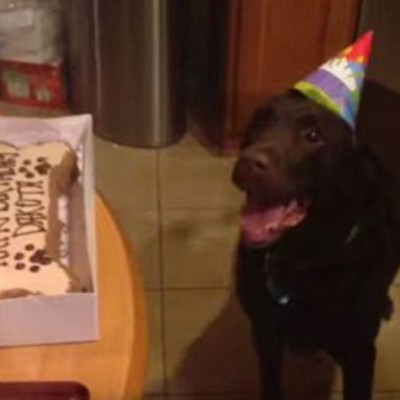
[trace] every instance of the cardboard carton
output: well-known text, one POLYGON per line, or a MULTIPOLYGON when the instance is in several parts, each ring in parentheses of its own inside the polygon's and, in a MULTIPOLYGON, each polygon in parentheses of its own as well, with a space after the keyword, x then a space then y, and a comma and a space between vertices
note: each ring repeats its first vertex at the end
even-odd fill
POLYGON ((80 175, 73 187, 69 201, 69 218, 68 231, 71 268, 85 288, 86 292, 52 296, 30 296, 0 301, 0 346, 7 346, 64 343, 93 341, 99 338, 96 242, 94 212, 94 185, 93 164, 92 121, 89 115, 49 119, 21 118, 0 118, 0 141, 20 146, 49 141, 65 141, 78 153, 80 175))

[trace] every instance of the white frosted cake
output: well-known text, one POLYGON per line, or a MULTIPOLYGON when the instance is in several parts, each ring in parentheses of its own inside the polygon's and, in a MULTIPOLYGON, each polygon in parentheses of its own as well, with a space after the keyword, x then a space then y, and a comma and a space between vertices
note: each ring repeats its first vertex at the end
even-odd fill
POLYGON ((59 199, 66 198, 72 183, 77 175, 77 160, 75 154, 68 145, 62 142, 50 142, 19 148, 0 143, 0 298, 5 298, 36 294, 51 295, 63 294, 77 290, 77 281, 72 278, 61 258, 63 224, 59 215, 59 199))

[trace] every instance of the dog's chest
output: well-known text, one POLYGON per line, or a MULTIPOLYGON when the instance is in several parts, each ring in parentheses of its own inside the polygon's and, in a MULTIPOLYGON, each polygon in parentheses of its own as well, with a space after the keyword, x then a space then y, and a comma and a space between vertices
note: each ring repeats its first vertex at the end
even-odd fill
POLYGON ((343 262, 333 263, 326 272, 317 269, 315 273, 308 271, 303 272, 301 266, 305 263, 301 260, 293 260, 289 266, 284 262, 280 263, 276 261, 276 257, 272 250, 267 250, 261 264, 263 286, 269 297, 273 302, 281 307, 295 306, 304 307, 317 310, 321 308, 341 310, 348 308, 354 301, 359 283, 359 275, 357 271, 358 267, 351 262, 343 262))
POLYGON ((273 274, 272 274, 270 262, 271 258, 271 252, 269 249, 265 254, 262 267, 265 287, 269 295, 274 302, 282 306, 288 305, 294 301, 294 297, 292 291, 287 287, 283 285, 279 285, 274 278, 273 274))

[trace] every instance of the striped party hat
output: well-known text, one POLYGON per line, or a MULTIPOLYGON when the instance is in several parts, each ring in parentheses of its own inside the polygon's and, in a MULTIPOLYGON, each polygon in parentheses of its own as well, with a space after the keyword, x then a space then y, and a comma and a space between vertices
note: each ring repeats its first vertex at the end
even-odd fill
POLYGON ((354 129, 359 106, 361 92, 370 55, 373 36, 373 32, 371 31, 361 37, 359 40, 335 57, 329 60, 308 76, 294 85, 294 88, 302 93, 307 97, 330 110, 341 117, 354 129))

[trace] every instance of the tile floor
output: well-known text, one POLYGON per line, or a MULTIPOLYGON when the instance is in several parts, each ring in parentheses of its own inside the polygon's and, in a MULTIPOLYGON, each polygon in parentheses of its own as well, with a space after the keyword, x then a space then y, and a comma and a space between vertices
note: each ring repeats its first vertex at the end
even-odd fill
MULTIPOLYGON (((255 400, 257 388, 256 360, 250 344, 248 325, 231 293, 233 256, 237 234, 237 214, 243 198, 230 184, 230 175, 233 159, 213 157, 188 134, 180 143, 163 150, 148 150, 120 147, 95 137, 97 187, 109 201, 139 260, 147 295, 150 336, 150 365, 146 387, 146 400, 255 400)), ((385 326, 378 342, 380 351, 377 362, 376 400, 400 400, 400 311, 390 324, 385 326)), ((48 111, 26 109, 0 104, 2 114, 49 116, 48 111)), ((398 285, 392 290, 399 310, 400 310, 400 291, 398 285)), ((340 396, 336 393, 332 400, 340 400, 340 396)), ((340 390, 340 382, 335 385, 336 392, 340 390)))
POLYGON ((248 327, 231 293, 233 259, 238 231, 237 216, 242 200, 242 195, 231 186, 230 177, 233 159, 213 157, 188 134, 179 144, 160 150, 133 149, 114 145, 100 139, 95 140, 98 189, 110 202, 139 259, 146 288, 148 303, 151 341, 150 368, 147 383, 147 398, 157 400, 166 398, 189 399, 193 396, 198 399, 242 400, 252 398, 256 382, 255 367, 249 369, 247 365, 256 365, 253 352, 250 346, 248 327))

